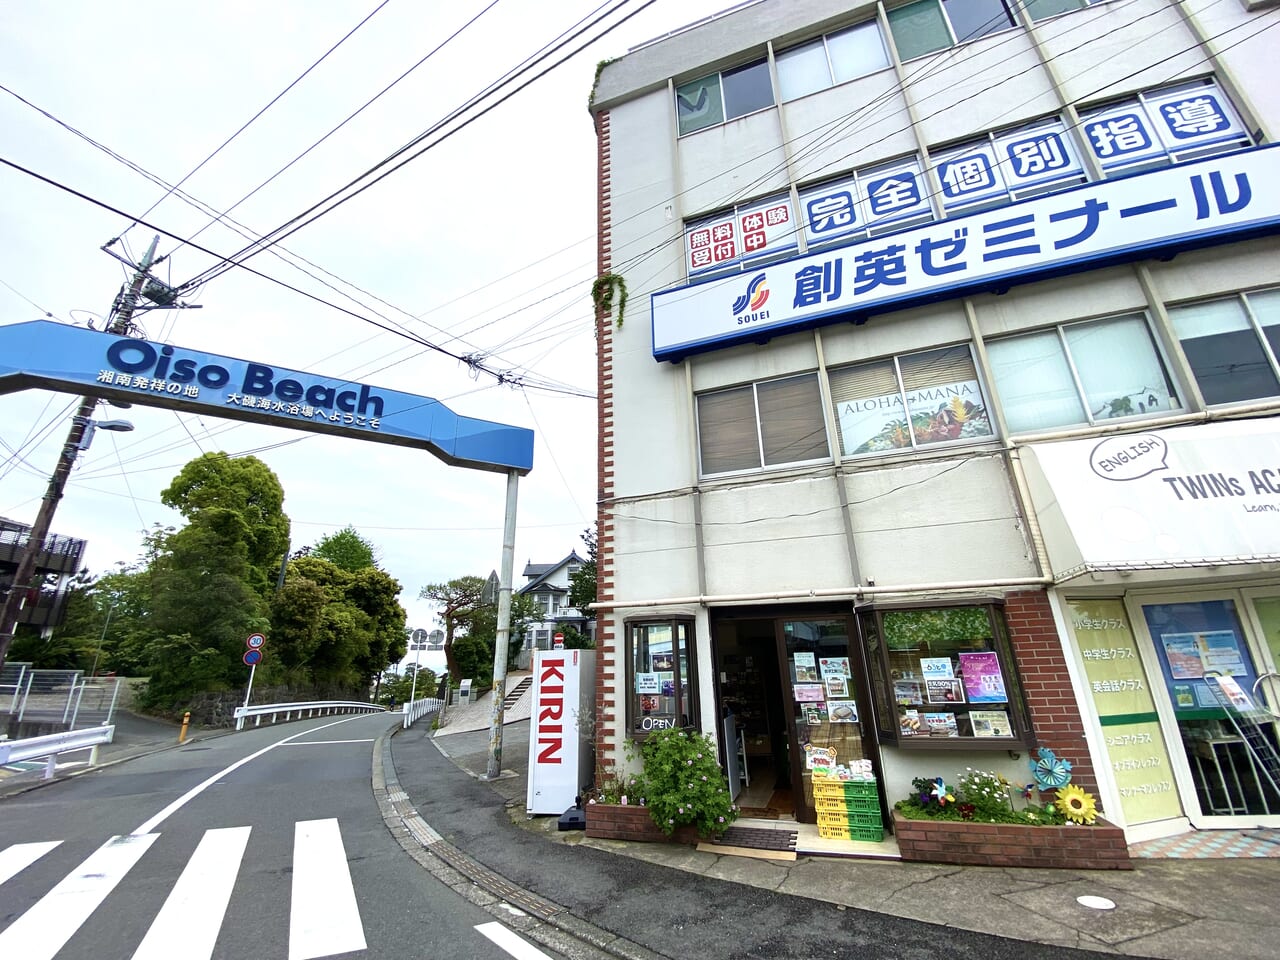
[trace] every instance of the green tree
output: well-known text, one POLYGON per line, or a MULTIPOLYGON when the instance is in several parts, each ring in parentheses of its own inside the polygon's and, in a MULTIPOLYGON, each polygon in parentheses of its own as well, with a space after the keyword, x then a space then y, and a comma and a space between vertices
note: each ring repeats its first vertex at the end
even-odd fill
MULTIPOLYGON (((533 595, 513 593, 511 597, 510 627, 507 662, 508 669, 516 665, 526 632, 531 624, 544 619, 544 612, 533 595)), ((491 677, 494 652, 496 642, 497 604, 480 604, 473 613, 468 624, 467 636, 482 642, 488 652, 488 666, 485 673, 491 677)))
POLYGON ((369 567, 377 567, 379 558, 377 549, 371 542, 360 535, 352 526, 348 525, 336 533, 322 537, 311 549, 311 555, 332 562, 340 568, 349 572, 354 573, 369 567))
POLYGON ((564 637, 564 649, 594 649, 595 643, 588 635, 583 633, 571 624, 565 623, 557 623, 556 631, 562 633, 564 637))
POLYGON ((206 525, 215 526, 244 546, 244 557, 250 585, 265 598, 274 587, 279 566, 289 544, 290 523, 283 511, 284 492, 277 477, 264 462, 252 456, 233 458, 222 452, 210 452, 189 462, 161 495, 162 502, 181 513, 191 523, 201 518, 206 525))
POLYGON ((455 683, 464 677, 454 656, 454 642, 456 637, 465 633, 477 609, 482 603, 486 579, 476 576, 465 576, 440 584, 430 584, 422 588, 419 594, 420 599, 436 601, 442 608, 438 616, 444 628, 445 635, 444 650, 448 674, 455 683))
POLYGON ((570 577, 570 585, 568 595, 568 605, 590 616, 589 606, 597 601, 597 530, 593 527, 583 531, 582 538, 587 549, 587 560, 570 577))

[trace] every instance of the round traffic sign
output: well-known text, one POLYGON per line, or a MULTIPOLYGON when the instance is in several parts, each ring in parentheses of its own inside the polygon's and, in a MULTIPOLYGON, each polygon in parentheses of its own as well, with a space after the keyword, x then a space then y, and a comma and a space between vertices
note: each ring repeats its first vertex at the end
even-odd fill
POLYGON ((265 636, 259 633, 255 633, 246 638, 246 646, 252 650, 256 650, 264 645, 265 641, 265 636))
POLYGON ((252 649, 245 652, 242 658, 244 663, 251 666, 261 662, 263 655, 261 651, 257 649, 252 649))

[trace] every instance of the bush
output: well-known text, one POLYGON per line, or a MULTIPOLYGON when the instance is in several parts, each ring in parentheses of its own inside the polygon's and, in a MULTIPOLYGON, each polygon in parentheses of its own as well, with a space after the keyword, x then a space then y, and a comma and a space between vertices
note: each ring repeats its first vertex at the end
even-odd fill
POLYGON ((682 730, 670 729, 652 733, 638 746, 643 763, 643 798, 656 825, 670 836, 681 825, 695 824, 700 835, 706 836, 722 832, 737 818, 737 807, 732 803, 726 778, 718 763, 715 744, 708 736, 682 730))

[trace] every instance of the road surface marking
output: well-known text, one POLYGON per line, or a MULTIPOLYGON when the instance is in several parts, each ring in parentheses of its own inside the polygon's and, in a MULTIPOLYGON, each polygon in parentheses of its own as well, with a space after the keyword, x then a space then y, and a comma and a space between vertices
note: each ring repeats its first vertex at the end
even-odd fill
POLYGON ((477 925, 475 929, 499 947, 518 960, 550 960, 549 956, 532 945, 499 922, 494 921, 488 923, 477 925))
POLYGON ((313 741, 302 741, 286 744, 288 746, 293 747, 315 745, 327 745, 357 743, 371 743, 376 741, 373 737, 366 739, 335 740, 313 741))
POLYGON ((271 744, 254 753, 235 762, 211 776, 168 805, 157 814, 133 831, 133 835, 141 835, 150 833, 171 815, 210 786, 216 783, 222 778, 244 765, 274 749, 304 735, 361 717, 357 716, 347 717, 309 730, 303 731, 271 744))
POLYGON ((208 960, 212 955, 252 828, 247 827, 207 829, 152 925, 133 956, 133 960, 172 960, 175 956, 188 960, 208 960))
POLYGON ((367 948, 338 822, 332 819, 300 821, 295 824, 295 833, 289 933, 289 960, 310 960, 367 948))
POLYGON ((21 958, 25 960, 51 960, 156 840, 159 834, 115 836, 95 852, 31 908, 0 934, 0 957, 21 958))
POLYGON ((48 842, 37 842, 12 845, 0 852, 0 885, 11 878, 61 843, 61 841, 52 841, 48 842))

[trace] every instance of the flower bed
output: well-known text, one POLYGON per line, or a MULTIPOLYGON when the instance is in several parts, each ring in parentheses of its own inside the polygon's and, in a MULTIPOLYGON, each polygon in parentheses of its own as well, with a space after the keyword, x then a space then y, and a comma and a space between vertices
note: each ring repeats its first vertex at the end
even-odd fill
POLYGON ((895 810, 893 815, 895 835, 903 860, 910 861, 973 865, 1084 869, 1132 869, 1123 829, 1100 819, 1092 826, 1069 825, 1047 826, 934 819, 908 819, 895 810))
POLYGON ((586 819, 585 835, 594 838, 650 842, 674 842, 694 845, 699 841, 697 827, 691 824, 679 827, 669 836, 657 827, 647 806, 600 803, 596 802, 585 805, 586 819))

